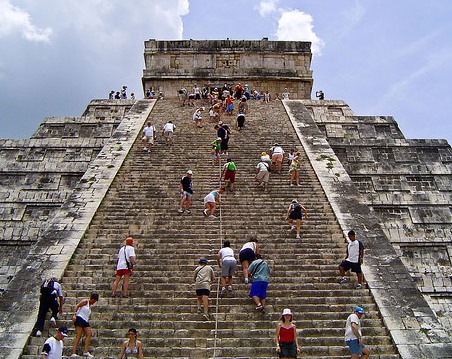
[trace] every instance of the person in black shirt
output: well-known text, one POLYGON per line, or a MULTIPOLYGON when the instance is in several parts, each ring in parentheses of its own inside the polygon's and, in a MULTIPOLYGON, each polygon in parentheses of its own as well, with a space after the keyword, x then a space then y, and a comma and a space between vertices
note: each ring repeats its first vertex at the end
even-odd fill
POLYGON ((185 211, 186 213, 190 213, 189 207, 190 207, 191 202, 191 198, 193 194, 192 185, 192 176, 193 172, 190 170, 188 170, 185 176, 183 176, 180 182, 180 192, 181 196, 180 207, 178 210, 179 213, 183 213, 185 211))

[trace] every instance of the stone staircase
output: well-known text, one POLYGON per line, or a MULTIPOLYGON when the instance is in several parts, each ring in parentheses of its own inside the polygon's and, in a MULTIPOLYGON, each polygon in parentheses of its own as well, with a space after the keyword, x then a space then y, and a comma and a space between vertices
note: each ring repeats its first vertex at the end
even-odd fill
MULTIPOLYGON (((274 331, 283 308, 288 307, 294 312, 303 358, 350 358, 343 339, 345 320, 357 304, 363 306, 366 312, 362 325, 366 344, 372 352, 372 358, 390 359, 399 357, 369 291, 353 289, 355 277, 346 285, 339 285, 337 267, 345 252, 345 239, 310 164, 304 161, 300 172, 302 187, 289 187, 286 163, 282 175, 272 174, 268 193, 262 192, 253 179, 260 152, 266 150, 276 141, 287 151, 293 147, 302 152, 302 158, 307 159, 280 101, 266 104, 251 101, 245 129, 240 132, 233 130, 229 155, 235 161, 239 171, 234 192, 223 195, 220 211, 221 221, 207 219, 201 214, 203 197, 211 190, 219 186, 219 167, 211 165, 210 142, 217 136, 206 112, 203 129, 196 128, 191 118, 194 108, 180 108, 175 100, 157 101, 149 119, 160 131, 165 121, 172 120, 176 125, 175 146, 167 146, 160 135, 151 153, 144 152, 138 138, 94 218, 89 229, 67 268, 62 284, 67 296, 64 314, 60 322, 72 329, 71 316, 76 303, 94 291, 100 293, 100 301, 95 304, 90 322, 94 331, 91 352, 98 358, 116 357, 130 327, 137 328, 146 358, 275 358, 274 331), (248 297, 249 285, 244 285, 239 266, 234 281, 234 291, 219 300, 217 282, 212 287, 210 309, 214 321, 205 321, 197 312, 192 276, 199 257, 207 257, 219 276, 215 258, 223 240, 230 240, 236 255, 250 233, 258 233, 261 250, 272 271, 265 314, 254 312, 254 307, 248 297), (110 286, 113 280, 117 252, 127 235, 135 238, 138 265, 130 286, 131 298, 112 298, 110 286), (297 241, 284 220, 287 206, 294 197, 308 208, 310 218, 302 224, 302 238, 297 241), (179 199, 178 181, 188 168, 193 171, 194 194, 191 214, 177 212, 179 199)), ((31 338, 21 358, 37 358, 44 338, 31 338)), ((70 356, 73 332, 65 343, 65 354, 70 356)), ((222 120, 234 128, 235 116, 224 116, 222 120)))

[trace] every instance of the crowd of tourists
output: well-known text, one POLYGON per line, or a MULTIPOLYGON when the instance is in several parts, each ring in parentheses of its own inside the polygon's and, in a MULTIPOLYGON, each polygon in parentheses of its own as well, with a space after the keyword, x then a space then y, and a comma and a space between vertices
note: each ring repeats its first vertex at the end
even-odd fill
MULTIPOLYGON (((249 114, 248 99, 261 99, 265 102, 270 101, 268 91, 262 94, 240 84, 233 87, 226 84, 220 89, 214 88, 207 91, 206 85, 200 89, 196 84, 189 95, 184 87, 178 92, 181 107, 187 105, 196 107, 195 103, 202 101, 204 106, 198 106, 192 116, 196 128, 202 127, 203 113, 209 104, 209 122, 214 122, 215 140, 211 141, 212 165, 219 167, 221 184, 204 197, 202 215, 212 220, 221 220, 221 215, 216 215, 225 191, 234 192, 238 167, 229 154, 229 140, 231 136, 231 128, 221 120, 223 113, 230 117, 234 112, 234 102, 238 102, 236 130, 244 129, 246 116, 249 114), (221 156, 226 156, 226 161, 221 166, 221 156)), ((218 266, 220 274, 218 294, 220 298, 233 294, 235 273, 240 264, 244 284, 249 286, 249 296, 257 313, 265 312, 268 286, 270 281, 270 266, 261 252, 257 235, 251 233, 236 256, 230 240, 224 240, 215 258, 201 257, 193 273, 197 310, 204 320, 216 319, 209 313, 209 298, 215 277, 214 263, 218 266)), ((292 148, 287 154, 280 144, 275 142, 271 147, 260 153, 259 160, 255 168, 255 180, 258 187, 267 192, 271 173, 281 174, 287 163, 289 170, 289 186, 300 186, 300 171, 301 153, 292 148)), ((130 278, 136 269, 137 261, 133 238, 128 237, 117 253, 116 276, 112 284, 112 297, 129 297, 130 278)), ((52 310, 50 324, 57 326, 58 315, 62 313, 64 300, 61 286, 54 277, 41 285, 40 309, 34 329, 34 336, 42 336, 47 311, 52 310)), ((94 356, 89 352, 92 334, 90 323, 91 308, 99 299, 98 293, 91 293, 90 297, 82 300, 75 305, 73 319, 75 334, 71 357, 77 357, 77 348, 83 336, 85 337, 82 355, 88 359, 94 356)), ((288 307, 282 311, 275 333, 275 351, 280 358, 297 358, 301 351, 297 336, 296 326, 293 322, 294 315, 288 307)), ((361 266, 364 256, 364 247, 361 241, 357 241, 355 231, 349 231, 345 258, 339 265, 340 283, 347 283, 346 272, 350 270, 358 275, 356 289, 362 288, 363 280, 361 266)), ((352 358, 368 358, 369 350, 363 345, 360 319, 364 314, 364 309, 358 306, 347 318, 345 328, 345 341, 349 347, 352 358)), ((288 205, 285 217, 291 233, 295 232, 295 238, 300 240, 302 221, 308 219, 308 209, 295 198, 288 205)), ((61 326, 56 329, 55 335, 46 340, 42 351, 41 358, 53 359, 62 357, 63 341, 68 335, 68 327, 61 326)), ((193 171, 189 168, 178 183, 180 194, 178 213, 190 213, 193 196, 193 171)), ((138 339, 138 334, 136 328, 130 328, 127 333, 129 338, 122 344, 118 358, 143 358, 143 345, 138 339)), ((158 132, 151 120, 147 122, 142 134, 143 151, 151 152, 158 132)), ((167 121, 162 129, 162 136, 168 146, 173 146, 176 127, 172 121, 167 121)), ((290 98, 287 89, 282 94, 284 99, 290 98)), ((125 85, 123 96, 127 98, 125 85)))

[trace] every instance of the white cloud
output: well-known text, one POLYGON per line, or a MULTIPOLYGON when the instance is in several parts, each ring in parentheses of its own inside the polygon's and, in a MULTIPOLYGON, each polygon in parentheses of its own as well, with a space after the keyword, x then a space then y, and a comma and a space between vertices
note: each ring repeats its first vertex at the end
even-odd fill
POLYGON ((264 17, 271 14, 276 12, 277 10, 277 6, 279 2, 279 0, 263 0, 258 4, 257 8, 261 16, 264 17))
POLYGON ((287 11, 281 10, 281 15, 279 19, 276 34, 277 40, 294 41, 309 41, 312 43, 311 50, 313 54, 320 55, 321 51, 324 46, 324 43, 322 39, 318 37, 314 30, 313 20, 312 16, 299 10, 295 10, 287 11))
POLYGON ((19 32, 27 41, 42 42, 49 42, 52 29, 47 27, 45 28, 40 28, 33 25, 30 19, 30 15, 28 13, 21 9, 12 5, 8 0, 0 0, 0 37, 4 37, 19 32))

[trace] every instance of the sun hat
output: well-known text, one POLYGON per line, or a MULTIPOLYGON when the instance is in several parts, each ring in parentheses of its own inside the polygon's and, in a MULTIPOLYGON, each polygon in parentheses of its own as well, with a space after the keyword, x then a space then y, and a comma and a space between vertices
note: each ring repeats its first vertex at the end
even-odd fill
POLYGON ((221 141, 222 139, 223 138, 219 137, 218 136, 217 141, 221 141))
POLYGON ((192 175, 193 174, 192 170, 189 170, 185 173, 188 174, 192 175))
POLYGON ((134 241, 135 240, 131 237, 127 237, 129 238, 126 238, 126 245, 133 245, 134 241))
POLYGON ((63 327, 65 326, 58 328, 58 330, 63 337, 67 337, 68 335, 68 331, 67 327, 63 327))
POLYGON ((297 199, 293 199, 292 202, 293 203, 298 203, 297 199))
POLYGON ((282 313, 282 316, 288 315, 293 316, 293 315, 290 309, 289 308, 285 308, 282 313))
POLYGON ((354 309, 355 312, 360 314, 364 314, 364 309, 362 307, 358 306, 354 309))
POLYGON ((265 151, 261 153, 262 156, 266 156, 267 154, 265 151))
POLYGON ((198 262, 200 264, 207 264, 208 262, 208 260, 207 259, 203 257, 204 258, 200 258, 198 262))

